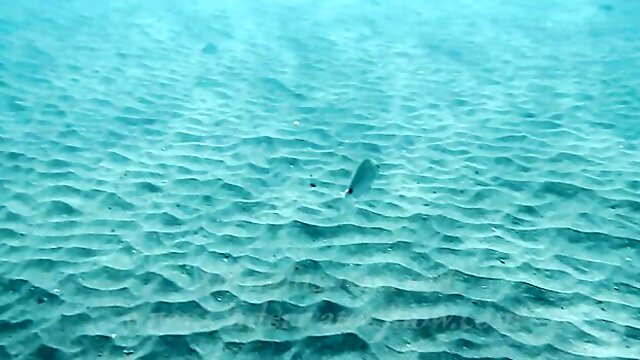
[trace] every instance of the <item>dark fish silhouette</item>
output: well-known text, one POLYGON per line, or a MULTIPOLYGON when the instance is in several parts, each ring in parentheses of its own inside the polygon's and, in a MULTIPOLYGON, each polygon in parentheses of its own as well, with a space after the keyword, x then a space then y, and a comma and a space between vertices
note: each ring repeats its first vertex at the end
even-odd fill
POLYGON ((359 166, 354 175, 348 188, 343 192, 343 197, 358 197, 367 192, 370 188, 373 182, 379 173, 380 165, 369 159, 365 159, 359 166))

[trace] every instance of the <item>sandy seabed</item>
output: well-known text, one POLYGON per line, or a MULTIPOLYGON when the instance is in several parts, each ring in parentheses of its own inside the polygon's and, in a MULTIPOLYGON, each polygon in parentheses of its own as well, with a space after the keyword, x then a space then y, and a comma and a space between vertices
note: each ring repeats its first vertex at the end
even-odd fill
POLYGON ((549 359, 640 359, 640 62, 640 41, 637 30, 640 2, 579 0, 528 2, 459 0, 448 2, 325 1, 180 2, 0 1, 0 359, 549 359), (346 200, 340 197, 359 163, 368 158, 380 163, 380 174, 364 197, 346 200))

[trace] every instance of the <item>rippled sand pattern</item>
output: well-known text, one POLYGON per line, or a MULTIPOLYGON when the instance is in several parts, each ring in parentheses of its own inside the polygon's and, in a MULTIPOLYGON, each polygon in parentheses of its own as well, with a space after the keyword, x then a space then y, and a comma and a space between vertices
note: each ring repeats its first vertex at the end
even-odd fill
POLYGON ((640 359, 640 38, 638 27, 640 4, 633 1, 452 1, 417 1, 395 4, 383 1, 192 1, 0 1, 0 359, 640 359), (365 197, 349 201, 339 197, 360 161, 370 157, 381 164, 380 175, 365 197))

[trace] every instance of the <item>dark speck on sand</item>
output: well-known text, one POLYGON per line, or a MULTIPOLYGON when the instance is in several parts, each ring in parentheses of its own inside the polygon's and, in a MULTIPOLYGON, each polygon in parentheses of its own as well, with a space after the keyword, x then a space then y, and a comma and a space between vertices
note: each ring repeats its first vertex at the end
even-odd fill
POLYGON ((214 54, 218 52, 218 47, 215 45, 211 43, 208 43, 202 48, 202 52, 209 55, 214 54))
POLYGON ((614 10, 614 9, 613 5, 609 4, 603 4, 599 6, 599 9, 602 11, 610 12, 614 10))

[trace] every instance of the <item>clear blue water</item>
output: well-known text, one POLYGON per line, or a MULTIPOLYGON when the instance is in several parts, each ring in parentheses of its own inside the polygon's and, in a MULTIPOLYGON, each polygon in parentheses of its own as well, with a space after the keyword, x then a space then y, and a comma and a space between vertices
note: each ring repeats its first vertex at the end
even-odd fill
POLYGON ((640 43, 640 2, 580 0, 510 1, 505 0, 391 1, 19 1, 0 0, 0 359, 640 359, 640 43), (368 158, 381 166, 371 188, 358 198, 342 196, 360 162, 368 158))

